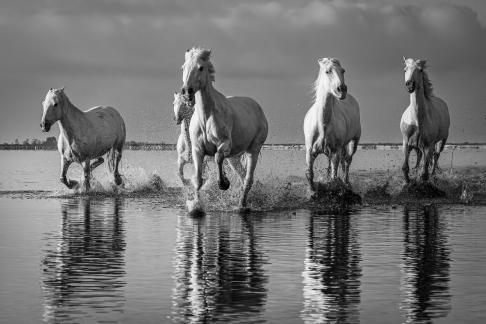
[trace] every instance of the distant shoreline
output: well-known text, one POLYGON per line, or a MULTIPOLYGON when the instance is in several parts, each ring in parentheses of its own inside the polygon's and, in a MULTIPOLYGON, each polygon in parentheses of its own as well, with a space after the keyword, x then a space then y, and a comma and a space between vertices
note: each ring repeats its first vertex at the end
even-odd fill
MULTIPOLYGON (((125 145, 125 150, 162 151, 172 151, 176 150, 176 144, 146 143, 130 143, 125 145)), ((45 151, 52 150, 57 150, 57 146, 41 144, 0 144, 0 150, 41 150, 45 151)), ((358 145, 358 150, 395 150, 403 148, 401 143, 364 143, 358 145)), ((452 143, 446 145, 445 150, 465 149, 475 149, 486 150, 486 143, 452 143)), ((269 150, 305 150, 305 144, 264 144, 262 149, 269 150)))

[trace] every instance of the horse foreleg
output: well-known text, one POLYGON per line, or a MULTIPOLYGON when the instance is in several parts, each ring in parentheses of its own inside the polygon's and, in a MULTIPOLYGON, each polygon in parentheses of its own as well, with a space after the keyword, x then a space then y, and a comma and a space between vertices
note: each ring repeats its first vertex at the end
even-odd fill
POLYGON ((239 204, 239 208, 242 209, 246 208, 247 200, 248 193, 253 183, 254 173, 258 158, 259 152, 260 151, 256 152, 253 152, 248 155, 247 160, 247 167, 245 181, 244 179, 243 193, 240 200, 239 204))
POLYGON ((338 176, 338 172, 339 164, 341 159, 341 155, 342 155, 341 149, 336 150, 338 151, 332 152, 330 153, 331 165, 331 180, 335 180, 338 176))
POLYGON ((424 148, 424 161, 423 172, 421 178, 423 181, 427 181, 429 177, 429 166, 434 152, 434 148, 432 146, 432 148, 428 146, 424 148))
POLYGON ((229 189, 230 185, 230 183, 228 179, 224 173, 223 164, 224 158, 229 155, 230 150, 230 146, 228 142, 223 142, 218 148, 216 153, 215 156, 215 161, 217 165, 218 169, 218 183, 219 187, 221 190, 225 190, 229 189))
POLYGON ((90 189, 90 169, 91 171, 90 164, 90 160, 88 159, 83 163, 84 179, 84 184, 86 191, 89 191, 90 189))
POLYGON ((306 149, 306 165, 307 163, 306 177, 308 181, 310 190, 313 195, 315 193, 315 189, 314 180, 313 182, 314 176, 313 167, 315 159, 317 155, 313 153, 311 148, 306 149))
POLYGON ((414 168, 415 170, 419 170, 420 166, 420 163, 422 159, 422 154, 423 156, 421 149, 419 147, 415 147, 416 157, 416 163, 414 168))
POLYGON ((115 149, 115 159, 114 178, 115 184, 119 186, 120 185, 124 182, 123 181, 120 175, 119 170, 119 164, 122 157, 122 150, 121 148, 119 149, 115 149))
POLYGON ((193 162, 194 164, 194 171, 195 171, 193 179, 193 184, 195 191, 195 200, 199 202, 199 191, 203 184, 203 180, 202 175, 203 167, 204 153, 196 151, 194 148, 192 151, 193 162))
POLYGON ((409 173, 409 162, 410 146, 408 142, 408 139, 404 139, 403 142, 404 161, 402 167, 402 169, 406 183, 408 183, 410 182, 409 173))
POLYGON ((73 161, 69 161, 63 157, 61 159, 61 170, 60 181, 70 189, 77 185, 77 181, 72 180, 68 180, 66 175, 69 167, 72 162, 73 161))

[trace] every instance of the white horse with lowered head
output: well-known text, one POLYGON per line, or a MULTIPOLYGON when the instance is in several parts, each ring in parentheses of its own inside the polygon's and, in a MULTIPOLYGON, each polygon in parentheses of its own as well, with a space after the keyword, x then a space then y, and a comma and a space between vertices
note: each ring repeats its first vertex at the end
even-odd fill
POLYGON ((359 106, 355 98, 348 93, 344 78, 344 70, 338 60, 334 58, 322 58, 317 61, 320 67, 318 77, 314 84, 315 92, 315 102, 306 114, 303 127, 305 136, 307 169, 306 174, 311 192, 314 196, 315 192, 313 165, 315 160, 319 153, 324 153, 329 159, 331 179, 337 179, 339 163, 342 163, 342 167, 345 174, 345 181, 349 183, 349 169, 361 135, 361 130, 359 106))
POLYGON ((400 125, 403 141, 404 161, 402 169, 406 183, 410 183, 409 172, 409 155, 411 150, 415 149, 417 153, 417 162, 416 167, 418 168, 420 159, 423 154, 424 160, 423 171, 421 177, 423 181, 427 181, 429 176, 429 166, 433 158, 433 164, 432 175, 434 175, 438 166, 438 161, 440 154, 443 150, 449 134, 450 118, 447 105, 444 101, 433 94, 433 87, 426 71, 426 61, 419 59, 415 60, 411 58, 407 59, 403 56, 405 67, 405 85, 410 95, 410 104, 404 112, 401 119, 400 125))
POLYGON ((53 124, 58 121, 60 132, 58 140, 58 147, 61 157, 61 182, 71 189, 77 185, 76 181, 67 179, 66 174, 71 163, 76 162, 82 165, 84 172, 84 184, 86 191, 90 189, 89 179, 91 171, 104 162, 103 155, 108 153, 109 165, 114 175, 114 180, 117 185, 122 185, 122 179, 118 170, 126 135, 125 124, 119 112, 112 107, 100 106, 94 107, 84 112, 75 107, 70 101, 66 95, 63 88, 49 90, 43 102, 43 112, 40 126, 43 132, 48 132, 53 124), (94 163, 90 162, 95 159, 94 163))
MULTIPOLYGON (((218 167, 218 181, 220 189, 227 190, 230 184, 223 170, 223 162, 225 158, 240 157, 243 153, 247 153, 246 174, 244 181, 243 190, 239 203, 239 209, 246 208, 248 193, 252 185, 255 168, 261 148, 266 139, 268 131, 268 126, 266 118, 262 109, 258 103, 249 97, 226 97, 213 87, 215 70, 210 59, 211 50, 199 48, 193 48, 185 52, 185 61, 182 67, 182 80, 183 84, 181 92, 188 101, 194 101, 195 112, 190 122, 190 136, 192 144, 192 154, 195 168, 194 185, 196 191, 195 202, 199 202, 199 192, 203 182, 202 175, 203 160, 205 155, 215 156, 215 161, 218 167)), ((237 171, 242 169, 238 159, 229 159, 230 165, 237 171)))

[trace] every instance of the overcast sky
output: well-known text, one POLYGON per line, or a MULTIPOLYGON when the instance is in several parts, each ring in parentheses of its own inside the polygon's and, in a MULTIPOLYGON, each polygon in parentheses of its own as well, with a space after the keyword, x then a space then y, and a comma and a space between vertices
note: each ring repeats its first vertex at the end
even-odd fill
MULTIPOLYGON (((321 57, 337 57, 346 70, 347 90, 356 97, 361 106, 362 142, 401 142, 399 123, 402 112, 409 104, 409 96, 403 83, 403 56, 428 59, 436 95, 443 98, 449 105, 451 120, 450 142, 486 141, 486 0, 421 1, 417 0, 254 1, 250 0, 200 1, 178 0, 1 0, 0 8, 0 142, 47 137, 40 130, 41 102, 49 88, 65 86, 67 95, 75 105, 83 110, 96 105, 112 105, 120 111, 127 124, 128 139, 175 143, 179 130, 173 120, 172 106, 173 92, 181 87, 181 67, 186 49, 196 45, 212 48, 216 75, 215 87, 226 95, 245 95, 255 98, 266 112, 270 128, 267 143, 303 142, 302 121, 312 99, 311 86, 318 73, 317 59, 321 57)), ((58 131, 55 126, 48 136, 57 135, 58 131)))

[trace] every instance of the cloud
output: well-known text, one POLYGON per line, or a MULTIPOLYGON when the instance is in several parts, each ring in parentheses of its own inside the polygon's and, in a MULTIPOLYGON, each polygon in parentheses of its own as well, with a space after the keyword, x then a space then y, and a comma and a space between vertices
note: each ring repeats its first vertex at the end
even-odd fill
MULTIPOLYGON (((433 79, 457 75, 470 75, 470 82, 484 84, 486 65, 486 32, 476 11, 466 6, 428 1, 425 5, 422 1, 374 0, 286 1, 230 0, 225 1, 159 0, 37 0, 5 0, 0 3, 0 43, 5 44, 0 52, 0 84, 6 86, 1 94, 8 104, 28 107, 30 98, 20 99, 11 86, 13 79, 16 86, 35 89, 41 85, 43 92, 54 84, 47 83, 60 80, 64 84, 76 79, 76 84, 101 84, 110 78, 133 83, 133 94, 123 94, 119 101, 142 102, 147 98, 132 99, 142 87, 151 87, 152 94, 158 91, 162 97, 178 88, 185 49, 197 45, 212 48, 218 86, 229 92, 255 95, 272 109, 269 113, 279 126, 297 120, 302 111, 293 111, 294 107, 308 105, 310 85, 317 75, 317 57, 329 56, 338 57, 347 70, 347 79, 358 93, 365 108, 372 105, 380 117, 391 119, 402 106, 389 110, 402 90, 402 56, 428 58, 433 79), (387 97, 375 105, 376 91, 387 97)), ((374 123, 368 116, 363 116, 363 122, 374 123)), ((463 96, 468 96, 467 87, 462 87, 463 96)), ((147 102, 150 107, 161 102, 147 102)))

